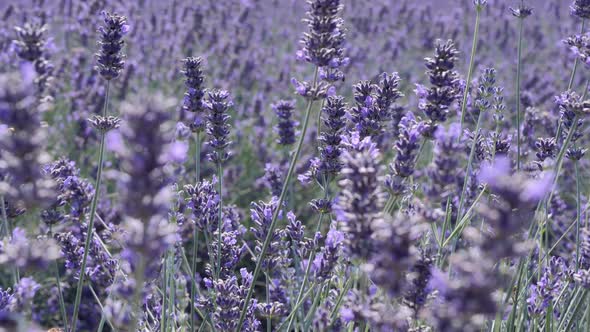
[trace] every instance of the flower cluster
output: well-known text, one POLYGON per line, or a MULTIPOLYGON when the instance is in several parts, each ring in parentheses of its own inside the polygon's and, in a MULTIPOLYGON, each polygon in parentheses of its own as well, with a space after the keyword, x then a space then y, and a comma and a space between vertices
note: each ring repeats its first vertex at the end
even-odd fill
POLYGON ((277 144, 282 145, 288 146, 295 143, 295 127, 298 125, 297 122, 292 120, 293 111, 295 107, 294 101, 281 100, 272 106, 278 119, 278 122, 275 129, 278 135, 277 144))
POLYGON ((13 204, 20 202, 26 205, 30 206, 34 203, 45 205, 49 204, 54 192, 54 183, 43 171, 43 165, 49 162, 50 158, 45 148, 47 141, 47 133, 42 127, 39 113, 35 103, 35 99, 31 94, 31 82, 21 79, 17 73, 0 75, 0 126, 0 195, 7 197, 13 204))
POLYGON ((200 57, 189 57, 183 60, 184 66, 182 72, 185 76, 185 84, 187 91, 184 96, 182 108, 184 111, 193 114, 194 118, 189 120, 188 125, 193 132, 200 132, 204 129, 205 123, 203 118, 203 114, 206 110, 206 106, 204 102, 205 91, 204 86, 203 61, 200 57))
POLYGON ((207 107, 209 111, 206 131, 209 137, 208 144, 214 151, 209 154, 210 160, 216 163, 222 163, 229 158, 230 154, 227 150, 228 146, 232 143, 229 140, 230 128, 229 121, 230 117, 228 113, 232 103, 229 99, 229 92, 222 90, 215 90, 208 93, 207 107))
POLYGON ((103 12, 104 20, 104 26, 99 27, 100 39, 99 43, 100 49, 96 55, 98 64, 97 69, 102 77, 108 81, 118 77, 123 69, 125 63, 124 60, 124 55, 122 52, 125 42, 123 38, 129 31, 129 26, 127 23, 127 17, 116 14, 112 14, 107 12, 103 12))
POLYGON ((430 81, 431 87, 427 88, 421 85, 417 85, 416 93, 420 99, 419 108, 425 113, 429 120, 428 124, 429 128, 424 134, 428 137, 432 137, 436 129, 437 124, 446 121, 450 106, 457 99, 459 88, 459 84, 458 73, 454 71, 456 61, 458 52, 453 41, 449 40, 445 42, 441 41, 437 41, 434 57, 425 59, 425 63, 430 81))

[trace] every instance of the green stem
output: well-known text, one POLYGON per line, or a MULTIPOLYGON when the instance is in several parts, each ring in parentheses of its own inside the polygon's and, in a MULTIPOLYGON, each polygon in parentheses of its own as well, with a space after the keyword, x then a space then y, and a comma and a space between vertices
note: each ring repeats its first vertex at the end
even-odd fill
POLYGON ((457 221, 461 220, 466 191, 469 179, 469 172, 472 165, 473 160, 476 146, 478 138, 480 128, 484 112, 480 112, 477 122, 476 128, 474 132, 473 142, 472 143, 468 161, 466 169, 464 181, 461 194, 459 206, 457 212, 457 221))
MULTIPOLYGON (((105 132, 101 132, 100 137, 100 142, 98 163, 98 167, 95 185, 95 191, 91 205, 90 217, 87 229, 83 258, 81 264, 79 278, 77 285, 72 318, 72 331, 76 331, 77 320, 82 293, 82 289, 84 285, 85 273, 89 249, 93 235, 94 222, 99 198, 103 167, 105 150, 105 132)), ((108 107, 110 87, 110 81, 107 81, 104 106, 103 111, 103 116, 106 117, 108 112, 108 107)))
POLYGON ((63 293, 61 287, 61 280, 59 272, 59 268, 56 260, 55 265, 56 283, 58 290, 60 309, 64 326, 64 331, 68 331, 68 323, 65 306, 65 302, 63 297, 63 293))
MULTIPOLYGON (((139 318, 143 304, 142 303, 142 297, 143 285, 145 277, 145 258, 141 252, 138 258, 138 262, 135 273, 135 288, 132 301, 133 310, 130 325, 129 323, 130 328, 129 331, 137 331, 139 320, 139 318)), ((167 296, 164 293, 163 296, 167 296)), ((144 233, 145 235, 145 228, 144 233)))
POLYGON ((285 325, 290 319, 298 310, 301 306, 314 290, 316 285, 312 284, 310 288, 305 294, 300 301, 296 303, 289 315, 277 328, 275 331, 281 331, 285 325))
POLYGON ((517 127, 517 170, 520 170, 520 166, 521 146, 520 148, 521 140, 521 130, 520 126, 521 114, 520 103, 521 105, 520 96, 521 77, 522 57, 522 42, 523 36, 524 18, 520 17, 519 20, 519 32, 517 68, 516 98, 516 107, 517 119, 516 117, 517 127))
MULTIPOLYGON (((579 57, 576 57, 574 62, 574 66, 571 73, 569 82, 567 90, 571 90, 571 89, 573 86, 574 80, 579 62, 579 57)), ((585 19, 582 19, 582 22, 580 34, 583 34, 585 29, 585 23, 586 23, 585 19)))
MULTIPOLYGON (((200 181, 200 165, 201 143, 200 134, 198 131, 195 136, 195 184, 198 184, 200 181)), ((196 266, 198 250, 198 230, 196 225, 193 232, 193 251, 191 269, 191 280, 195 279, 196 270, 196 266)), ((192 306, 191 313, 191 331, 194 332, 196 327, 195 322, 195 306, 196 286, 196 282, 191 282, 191 301, 192 306)))
MULTIPOLYGON (((58 295, 60 307, 60 311, 62 318, 64 326, 64 331, 68 331, 68 323, 65 306, 65 303, 61 286, 61 280, 59 272, 59 268, 57 260, 54 263, 55 269, 56 283, 58 291, 58 295)), ((52 228, 50 225, 49 232, 49 237, 53 237, 52 232, 52 228)))
POLYGON ((472 46, 469 65, 467 78, 461 106, 461 131, 463 128, 465 119, 469 90, 473 73, 475 57, 477 48, 480 20, 481 13, 482 7, 478 6, 476 8, 476 19, 474 31, 473 35, 472 46))
POLYGON ((168 255, 166 255, 166 259, 165 260, 162 268, 163 268, 162 274, 163 278, 162 283, 163 288, 162 303, 161 323, 160 330, 163 332, 165 332, 168 324, 167 319, 167 297, 168 270, 167 263, 168 259, 168 255))
POLYGON ((555 178, 552 185, 547 202, 549 205, 553 196, 554 190, 559 178, 563 164, 563 160, 568 147, 578 126, 579 115, 574 116, 574 117, 572 126, 569 131, 567 136, 559 152, 558 157, 556 161, 556 167, 555 178))
POLYGON ((195 184, 198 184, 200 180, 200 170, 201 164, 200 166, 201 145, 201 137, 200 132, 197 132, 194 137, 195 139, 195 184))
MULTIPOLYGON (((12 233, 8 219, 6 209, 6 204, 4 196, 0 195, 0 207, 2 218, 3 229, 5 230, 5 235, 8 239, 10 242, 11 238, 11 233, 12 233)), ((13 278, 13 283, 16 287, 20 279, 19 277, 18 268, 14 267, 16 268, 11 269, 13 278)))
MULTIPOLYGON (((277 203, 277 207, 274 212, 268 232, 260 253, 260 257, 257 258, 257 261, 253 275, 253 280, 256 280, 260 272, 264 256, 266 255, 269 246, 277 224, 278 216, 281 207, 285 198, 288 187, 288 184, 294 172, 297 161, 301 152, 306 133, 308 128, 310 116, 313 104, 313 98, 309 98, 301 133, 296 148, 295 152, 292 157, 286 178, 277 203)), ((253 294, 255 282, 252 282, 247 293, 237 326, 236 331, 240 331, 243 324, 248 307, 253 294)), ((318 70, 317 66, 314 72, 314 77, 312 85, 312 90, 315 90, 317 82, 318 70)))
POLYGON ((580 260, 580 226, 582 222, 581 217, 581 202, 580 183, 579 168, 578 161, 575 161, 574 163, 576 182, 576 211, 577 215, 576 228, 576 272, 578 272, 580 260))
POLYGON ((218 193, 219 197, 218 220, 218 228, 217 241, 218 239, 217 248, 217 277, 219 278, 221 271, 220 261, 221 253, 221 235, 223 227, 222 209, 223 205, 222 187, 223 171, 222 163, 218 161, 218 193))
MULTIPOLYGON (((303 295, 308 282, 309 276, 311 269, 312 263, 315 257, 315 250, 311 250, 308 257, 306 269, 302 283, 296 299, 295 303, 298 303, 301 299, 303 295)), ((322 213, 319 217, 318 226, 317 224, 316 234, 320 230, 324 214, 322 213)), ((287 327, 287 331, 290 331, 293 322, 296 315, 292 315, 288 323, 287 327)))
MULTIPOLYGON (((270 295, 269 282, 269 278, 268 273, 265 273, 265 284, 266 298, 266 302, 269 303, 270 303, 270 295)), ((267 317, 267 322, 266 326, 267 332, 271 332, 272 330, 272 320, 270 316, 267 317)))

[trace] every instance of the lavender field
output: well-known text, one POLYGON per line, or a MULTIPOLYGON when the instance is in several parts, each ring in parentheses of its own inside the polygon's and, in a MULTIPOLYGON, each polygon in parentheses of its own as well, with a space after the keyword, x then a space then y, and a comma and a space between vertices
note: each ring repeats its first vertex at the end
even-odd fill
POLYGON ((140 331, 144 332, 249 331, 445 332, 590 331, 590 161, 586 153, 590 143, 590 0, 371 0, 2 0, 0 12, 0 332, 140 331))

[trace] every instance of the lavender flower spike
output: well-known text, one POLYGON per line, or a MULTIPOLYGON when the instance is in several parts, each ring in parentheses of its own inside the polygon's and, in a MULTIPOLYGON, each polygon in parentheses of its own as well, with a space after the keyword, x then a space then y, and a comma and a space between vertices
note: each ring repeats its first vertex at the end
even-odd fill
POLYGON ((96 54, 97 60, 97 69, 102 77, 106 80, 109 81, 119 76, 124 66, 124 56, 122 52, 125 43, 122 37, 129 32, 129 25, 127 25, 127 20, 125 16, 121 16, 117 14, 111 14, 107 12, 103 12, 104 20, 104 25, 99 28, 100 36, 101 34, 99 43, 100 47, 100 51, 96 54))

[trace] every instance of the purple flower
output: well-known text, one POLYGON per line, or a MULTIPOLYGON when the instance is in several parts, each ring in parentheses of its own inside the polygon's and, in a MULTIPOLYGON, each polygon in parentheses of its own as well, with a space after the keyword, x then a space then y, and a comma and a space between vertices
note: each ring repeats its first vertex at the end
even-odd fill
MULTIPOLYGON (((438 40, 436 46, 434 57, 425 59, 428 75, 432 86, 427 89, 424 99, 419 105, 419 108, 425 113, 429 120, 428 127, 430 128, 424 134, 428 137, 432 137, 436 129, 437 123, 446 121, 450 106, 456 99, 458 95, 458 75, 454 70, 455 64, 457 60, 457 51, 454 43, 450 40, 445 42, 438 40)), ((423 89, 418 88, 421 95, 424 95, 423 89)))
POLYGON ((338 222, 342 225, 341 230, 345 233, 346 241, 346 249, 352 258, 363 259, 368 258, 375 248, 375 243, 371 239, 375 224, 380 222, 383 217, 382 209, 384 204, 385 194, 382 189, 379 179, 380 165, 380 156, 378 151, 372 143, 369 137, 359 142, 358 134, 354 135, 349 139, 344 139, 345 144, 352 145, 350 149, 343 151, 342 160, 344 166, 342 170, 343 179, 338 182, 341 192, 336 201, 335 211, 338 222))
POLYGON ((187 91, 184 96, 182 108, 184 111, 193 114, 194 118, 187 124, 193 132, 201 132, 204 128, 203 114, 206 110, 206 106, 204 103, 203 99, 205 95, 203 67, 203 60, 199 57, 189 57, 183 60, 184 66, 182 72, 185 76, 185 84, 187 91))
POLYGON ((345 36, 344 32, 343 21, 339 16, 342 7, 339 0, 310 0, 309 7, 305 21, 309 28, 309 32, 305 33, 301 41, 303 45, 303 49, 298 52, 298 56, 303 58, 307 61, 314 64, 319 67, 329 67, 334 68, 335 65, 340 65, 345 61, 343 58, 343 45, 345 36))
POLYGON ((45 145, 47 141, 46 131, 41 127, 41 121, 39 112, 30 84, 21 80, 18 75, 12 74, 0 75, 0 194, 15 204, 28 207, 51 204, 54 194, 55 184, 43 171, 43 166, 50 161, 45 145))
POLYGON ((18 39, 13 41, 18 57, 29 62, 34 62, 40 59, 43 54, 46 42, 44 35, 47 30, 47 26, 42 24, 34 23, 27 23, 22 27, 15 27, 18 39))
POLYGON ((342 166, 340 161, 341 149, 340 145, 341 141, 341 136, 346 124, 345 120, 346 108, 346 104, 343 97, 337 96, 333 97, 328 97, 324 106, 321 111, 323 115, 322 120, 324 128, 320 135, 319 140, 321 144, 319 148, 320 154, 320 164, 318 169, 320 172, 333 175, 338 173, 342 166))
POLYGON ((417 122, 412 112, 408 112, 401 120, 398 129, 399 132, 398 139, 395 144, 395 149, 397 152, 394 162, 390 166, 392 174, 387 175, 385 179, 386 186, 390 192, 397 195, 402 193, 405 188, 403 181, 414 173, 415 165, 422 135, 425 129, 425 124, 422 122, 417 122))
POLYGON ((210 182, 206 180, 201 181, 195 185, 187 185, 183 188, 186 195, 186 200, 187 206, 192 210, 193 222, 199 230, 203 231, 205 230, 213 234, 214 231, 218 229, 218 216, 219 196, 214 187, 216 181, 214 178, 214 182, 210 182))
POLYGON ((34 279, 29 277, 25 277, 20 280, 14 287, 14 291, 9 305, 10 311, 14 312, 18 312, 25 313, 32 309, 33 299, 37 292, 41 287, 34 279))
POLYGON ((102 77, 107 80, 111 80, 119 76, 124 66, 124 55, 122 51, 125 43, 122 37, 128 32, 129 28, 126 17, 115 14, 111 14, 107 12, 103 12, 104 20, 104 26, 99 27, 100 39, 99 44, 101 47, 96 56, 97 58, 97 69, 102 77))
POLYGON ((288 146, 295 143, 295 135, 296 133, 295 128, 298 124, 297 122, 292 120, 292 115, 295 105, 294 101, 279 100, 276 104, 271 105, 274 111, 278 118, 278 122, 275 128, 275 130, 278 135, 277 144, 282 145, 288 146))
MULTIPOLYGON (((254 226, 250 228, 255 240, 255 246, 254 250, 255 254, 254 260, 259 259, 263 244, 267 236, 272 219, 273 214, 277 208, 277 199, 275 196, 269 203, 261 202, 252 202, 250 210, 252 219, 254 226)), ((281 229, 275 229, 271 237, 270 244, 262 263, 262 268, 272 276, 289 263, 287 244, 285 240, 285 232, 281 229)), ((282 213, 282 209, 279 213, 279 218, 282 213)))
POLYGON ((60 257, 60 252, 58 247, 54 240, 50 238, 40 238, 32 241, 28 239, 24 230, 17 227, 13 230, 11 238, 6 237, 3 242, 0 242, 0 264, 12 266, 22 269, 27 268, 44 269, 53 261, 60 257))
POLYGON ((583 19, 590 18, 590 1, 586 0, 574 0, 571 6, 570 5, 571 10, 571 14, 583 19))
POLYGON ((209 154, 209 159, 215 163, 222 163, 228 159, 230 155, 226 148, 232 143, 229 140, 230 128, 229 121, 230 117, 228 113, 233 103, 229 100, 229 92, 222 90, 215 90, 208 93, 207 107, 209 110, 207 126, 206 131, 209 137, 208 144, 214 151, 209 154))
POLYGON ((175 141, 167 146, 163 156, 163 162, 169 162, 179 164, 183 163, 187 158, 189 146, 187 142, 179 141, 175 141))

